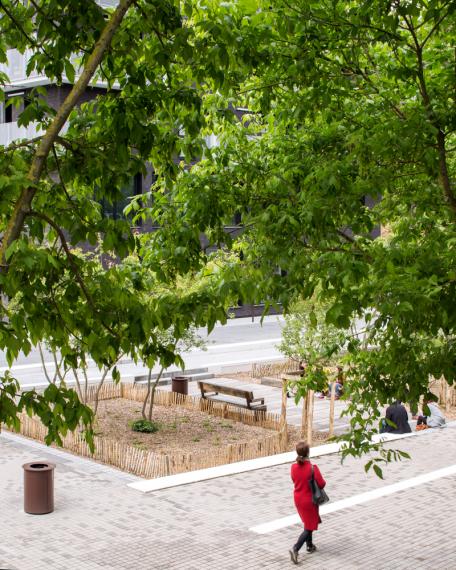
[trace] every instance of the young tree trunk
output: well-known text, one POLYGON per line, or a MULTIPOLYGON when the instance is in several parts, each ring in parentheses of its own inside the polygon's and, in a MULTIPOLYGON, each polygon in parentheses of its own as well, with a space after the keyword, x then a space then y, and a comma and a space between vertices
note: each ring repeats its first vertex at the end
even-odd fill
POLYGON ((88 381, 87 370, 88 369, 84 368, 82 370, 84 378, 84 403, 87 404, 88 398, 88 381))
POLYGON ((147 419, 145 409, 146 411, 146 407, 147 403, 151 390, 151 380, 152 370, 153 369, 149 368, 147 386, 147 392, 143 402, 142 411, 141 410, 142 417, 145 421, 147 419))
POLYGON ((41 343, 38 343, 38 348, 40 356, 40 358, 44 374, 49 384, 54 383, 55 383, 55 375, 53 380, 51 380, 50 376, 49 376, 45 362, 43 353, 41 343))
POLYGON ((73 373, 75 377, 76 383, 76 390, 80 401, 85 404, 82 391, 81 384, 78 376, 77 369, 73 368, 72 369, 73 373))
POLYGON ((93 411, 95 416, 96 416, 98 408, 100 392, 105 380, 108 373, 111 368, 106 367, 98 386, 95 394, 94 401, 93 411))
POLYGON ((105 367, 104 371, 95 393, 94 400, 94 405, 93 410, 95 416, 97 413, 98 406, 99 402, 99 398, 101 390, 107 376, 108 372, 114 368, 122 357, 123 357, 124 353, 121 353, 113 364, 113 365, 109 367, 105 367))
POLYGON ((154 383, 153 383, 151 396, 149 405, 148 420, 151 421, 152 419, 152 414, 154 402, 155 392, 156 388, 164 370, 164 367, 162 366, 154 383))
POLYGON ((54 378, 54 383, 56 382, 57 378, 58 377, 61 383, 61 384, 65 384, 65 380, 66 372, 62 375, 61 371, 61 367, 63 360, 63 356, 60 361, 61 362, 58 362, 57 357, 55 351, 52 351, 54 361, 56 369, 55 375, 54 378))

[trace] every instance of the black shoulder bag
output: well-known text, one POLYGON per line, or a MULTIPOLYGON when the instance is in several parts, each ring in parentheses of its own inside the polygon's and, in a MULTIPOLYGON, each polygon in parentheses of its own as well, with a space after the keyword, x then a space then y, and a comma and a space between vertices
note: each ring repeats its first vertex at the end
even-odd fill
POLYGON ((314 475, 314 467, 315 466, 311 465, 312 473, 311 478, 309 481, 310 488, 311 490, 313 503, 316 505, 322 505, 328 502, 329 498, 325 490, 320 488, 315 480, 314 475))

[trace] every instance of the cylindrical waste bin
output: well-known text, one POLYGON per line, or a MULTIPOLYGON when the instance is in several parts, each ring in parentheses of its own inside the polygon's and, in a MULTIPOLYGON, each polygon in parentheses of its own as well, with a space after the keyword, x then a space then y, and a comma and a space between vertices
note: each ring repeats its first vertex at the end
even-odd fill
POLYGON ((23 464, 24 474, 24 512, 31 514, 45 514, 53 512, 54 508, 54 471, 55 465, 51 463, 38 461, 31 463, 23 464))
POLYGON ((172 378, 172 391, 178 393, 185 395, 188 395, 188 387, 189 377, 183 376, 177 376, 172 378))

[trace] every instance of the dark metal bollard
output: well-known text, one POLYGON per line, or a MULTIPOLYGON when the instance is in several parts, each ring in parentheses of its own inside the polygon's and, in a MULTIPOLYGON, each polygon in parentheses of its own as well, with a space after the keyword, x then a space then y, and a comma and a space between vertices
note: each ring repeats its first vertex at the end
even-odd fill
POLYGON ((188 395, 188 387, 189 377, 183 376, 177 376, 172 378, 172 392, 179 393, 179 394, 188 395))
POLYGON ((48 462, 40 462, 36 462, 23 464, 24 474, 24 511, 29 514, 45 514, 53 512, 54 508, 54 473, 55 465, 48 462))

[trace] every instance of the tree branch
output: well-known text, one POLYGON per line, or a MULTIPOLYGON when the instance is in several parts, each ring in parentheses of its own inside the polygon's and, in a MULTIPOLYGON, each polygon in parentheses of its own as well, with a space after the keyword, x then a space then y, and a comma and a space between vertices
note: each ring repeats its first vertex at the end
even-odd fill
POLYGON ((351 236, 347 234, 343 231, 341 230, 337 230, 337 234, 342 237, 350 243, 355 243, 355 239, 351 236))
POLYGON ((45 163, 51 149, 67 119, 86 89, 113 38, 133 0, 120 0, 119 4, 95 45, 82 73, 58 111, 42 139, 33 159, 27 176, 29 185, 22 190, 21 194, 15 205, 13 213, 8 223, 0 250, 0 272, 4 273, 9 269, 5 266, 6 252, 8 248, 19 236, 23 228, 25 219, 30 211, 32 201, 38 189, 38 183, 41 177, 45 163))
POLYGON ((419 83, 419 87, 426 113, 429 121, 437 129, 437 147, 439 167, 439 172, 438 177, 449 205, 455 216, 456 214, 456 199, 451 186, 446 157, 445 138, 445 134, 433 110, 431 101, 426 82, 424 72, 423 51, 414 28, 412 20, 403 17, 411 34, 415 45, 415 51, 417 59, 417 75, 419 83))
POLYGON ((41 136, 30 139, 29 140, 18 143, 11 144, 5 147, 1 148, 0 149, 0 153, 6 154, 8 152, 13 151, 17 149, 32 145, 32 144, 36 143, 41 140, 41 136))
POLYGON ((73 258, 73 255, 70 250, 64 234, 61 228, 49 217, 45 214, 39 212, 31 211, 27 214, 42 219, 47 223, 56 231, 59 236, 62 246, 65 251, 68 261, 74 273, 76 280, 80 286, 87 301, 95 313, 97 312, 94 302, 80 274, 79 269, 73 258))
POLYGON ((0 1, 0 7, 1 7, 17 29, 28 41, 31 45, 38 49, 42 49, 42 50, 49 58, 50 56, 42 47, 38 45, 34 38, 33 38, 26 32, 21 24, 16 19, 13 15, 1 0, 0 1))

